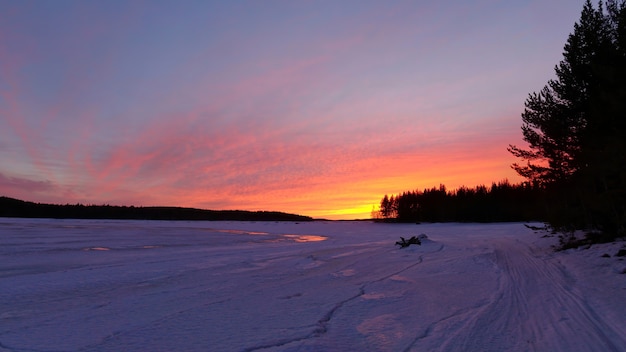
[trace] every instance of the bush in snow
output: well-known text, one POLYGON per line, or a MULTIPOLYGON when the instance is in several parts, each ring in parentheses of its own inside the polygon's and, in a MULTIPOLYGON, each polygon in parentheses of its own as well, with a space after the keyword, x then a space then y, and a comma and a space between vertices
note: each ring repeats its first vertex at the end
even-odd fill
POLYGON ((397 241, 395 245, 400 245, 401 248, 407 247, 411 245, 412 244, 421 245, 421 241, 428 238, 425 234, 421 234, 418 236, 413 236, 408 240, 402 237, 400 237, 401 241, 397 241))

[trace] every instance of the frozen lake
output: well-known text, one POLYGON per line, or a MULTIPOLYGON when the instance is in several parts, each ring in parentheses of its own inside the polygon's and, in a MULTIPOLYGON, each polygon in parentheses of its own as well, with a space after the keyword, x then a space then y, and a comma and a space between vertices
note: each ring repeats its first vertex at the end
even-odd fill
POLYGON ((626 351, 626 263, 613 255, 623 246, 622 242, 595 246, 590 249, 554 253, 550 247, 557 239, 545 238, 520 224, 379 224, 367 222, 313 222, 307 223, 243 222, 189 222, 18 219, 0 218, 0 351, 626 351), (402 236, 409 237, 423 233, 430 238, 421 245, 401 249, 393 244, 402 236))

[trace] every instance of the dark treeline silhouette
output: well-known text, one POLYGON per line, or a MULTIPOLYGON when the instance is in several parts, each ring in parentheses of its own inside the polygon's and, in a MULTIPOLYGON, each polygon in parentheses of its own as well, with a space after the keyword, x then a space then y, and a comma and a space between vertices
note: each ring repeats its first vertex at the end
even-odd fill
POLYGON ((374 216, 385 221, 415 222, 488 222, 523 221, 539 220, 546 219, 546 209, 544 205, 545 195, 542 189, 529 183, 511 184, 507 179, 488 187, 483 185, 472 188, 463 187, 449 192, 444 185, 420 191, 409 191, 396 195, 389 196, 385 195, 381 201, 379 209, 374 216))
POLYGON ((250 221, 312 221, 310 217, 280 212, 260 211, 220 210, 211 210, 177 207, 146 207, 124 206, 70 204, 63 205, 45 204, 31 202, 5 197, 0 197, 0 217, 42 218, 103 219, 168 220, 227 220, 250 221))

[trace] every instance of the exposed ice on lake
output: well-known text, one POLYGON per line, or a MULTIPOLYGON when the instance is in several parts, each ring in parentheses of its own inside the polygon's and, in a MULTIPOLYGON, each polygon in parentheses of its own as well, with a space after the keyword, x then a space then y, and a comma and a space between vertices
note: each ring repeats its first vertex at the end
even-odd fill
POLYGON ((624 243, 596 245, 587 250, 571 250, 555 253, 549 246, 557 241, 518 224, 382 224, 366 222, 195 222, 18 219, 0 218, 0 351, 494 351, 626 351, 626 277, 623 258, 614 256, 624 243), (400 248, 393 244, 402 236, 406 238, 424 233, 422 244, 400 248))

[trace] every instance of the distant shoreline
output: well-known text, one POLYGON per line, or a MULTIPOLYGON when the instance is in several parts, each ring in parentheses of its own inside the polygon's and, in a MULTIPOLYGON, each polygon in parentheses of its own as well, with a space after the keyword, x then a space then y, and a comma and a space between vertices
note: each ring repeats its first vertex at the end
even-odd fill
POLYGON ((153 206, 147 207, 99 205, 66 204, 66 205, 38 203, 0 196, 0 217, 31 218, 80 219, 140 220, 183 220, 216 221, 230 220, 237 221, 313 221, 314 219, 308 216, 272 211, 215 210, 179 207, 153 206))

